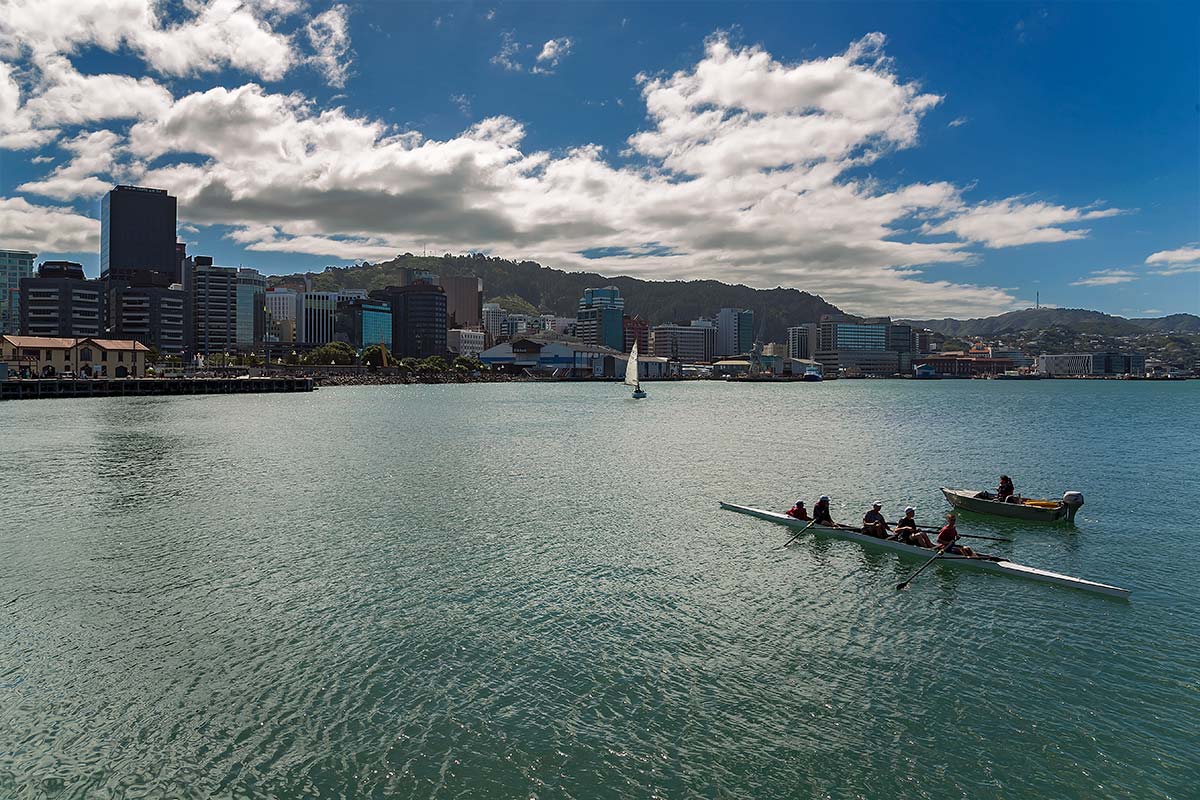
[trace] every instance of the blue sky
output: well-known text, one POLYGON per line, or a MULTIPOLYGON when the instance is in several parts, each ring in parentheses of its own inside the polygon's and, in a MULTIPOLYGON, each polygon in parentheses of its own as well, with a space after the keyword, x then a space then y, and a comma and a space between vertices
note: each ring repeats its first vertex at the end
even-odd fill
POLYGON ((482 251, 568 269, 666 279, 695 277, 812 290, 852 312, 975 317, 1041 302, 1135 316, 1200 311, 1200 28, 1194 6, 1125 4, 677 4, 331 3, 326 0, 9 0, 0 37, 0 244, 78 260, 96 272, 99 198, 114 182, 165 187, 180 199, 180 236, 193 252, 279 274, 405 253, 482 251))

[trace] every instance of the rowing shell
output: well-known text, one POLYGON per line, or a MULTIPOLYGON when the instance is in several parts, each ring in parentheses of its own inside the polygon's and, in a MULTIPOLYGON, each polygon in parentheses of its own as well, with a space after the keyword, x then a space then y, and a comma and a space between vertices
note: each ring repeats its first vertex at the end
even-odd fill
MULTIPOLYGON (((995 561, 980 559, 944 557, 941 561, 982 571, 1011 576, 1039 582, 1059 585, 1121 598, 1128 598, 1131 590, 1018 564, 1007 560, 995 561)), ((868 547, 892 551, 903 555, 925 559, 930 557, 930 550, 896 541, 873 537, 842 528, 830 528, 814 524, 810 530, 814 534, 857 542, 868 547)), ((797 520, 784 514, 725 502, 720 502, 721 508, 756 517, 792 527, 805 527, 809 522, 797 520)))

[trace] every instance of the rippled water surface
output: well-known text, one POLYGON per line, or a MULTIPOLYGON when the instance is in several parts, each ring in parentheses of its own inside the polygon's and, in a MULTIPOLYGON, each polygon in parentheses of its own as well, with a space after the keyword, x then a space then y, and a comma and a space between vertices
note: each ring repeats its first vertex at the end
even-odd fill
POLYGON ((304 395, 29 401, 0 404, 0 797, 421 797, 1195 798, 1200 795, 1200 623, 1196 512, 1200 504, 1200 383, 839 381, 816 385, 650 384, 650 400, 634 403, 619 386, 550 384, 335 388, 304 395), (918 564, 842 542, 808 538, 782 551, 787 529, 716 509, 720 499, 781 509, 828 492, 837 518, 855 519, 877 498, 890 518, 908 502, 929 522, 946 511, 939 485, 992 486, 1002 470, 1031 495, 1079 490, 1087 497, 1075 530, 975 517, 960 530, 1016 539, 993 550, 1022 562, 1133 588, 1130 602, 943 566, 929 569, 904 593, 893 587, 918 564))

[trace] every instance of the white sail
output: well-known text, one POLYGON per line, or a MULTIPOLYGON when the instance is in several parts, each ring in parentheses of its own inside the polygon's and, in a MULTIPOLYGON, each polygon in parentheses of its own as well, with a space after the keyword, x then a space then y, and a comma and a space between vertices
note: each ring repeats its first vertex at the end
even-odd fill
POLYGON ((637 343, 635 340, 627 361, 624 384, 635 387, 639 387, 638 372, 638 350, 637 343))

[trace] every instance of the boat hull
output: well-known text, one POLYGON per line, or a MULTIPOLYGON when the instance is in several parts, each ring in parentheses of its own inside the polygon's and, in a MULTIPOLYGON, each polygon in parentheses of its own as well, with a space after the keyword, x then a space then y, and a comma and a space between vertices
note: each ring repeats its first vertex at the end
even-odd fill
POLYGON ((1068 506, 1061 503, 1055 507, 1042 507, 1013 503, 1005 503, 976 497, 977 491, 945 488, 943 486, 942 491, 946 499, 954 508, 982 514, 987 514, 1037 522, 1054 522, 1062 520, 1073 522, 1077 506, 1068 506))
MULTIPOLYGON (((980 571, 1020 578, 1037 582, 1058 585, 1109 596, 1127 599, 1130 593, 1128 589, 1030 567, 1005 560, 997 561, 978 559, 948 557, 941 560, 945 563, 980 571)), ((813 525, 810 530, 813 534, 856 542, 868 548, 892 552, 915 559, 930 559, 933 553, 928 549, 862 534, 851 530, 813 525)), ((794 528, 806 528, 810 523, 791 518, 785 514, 724 502, 720 502, 721 508, 774 522, 794 528)))

